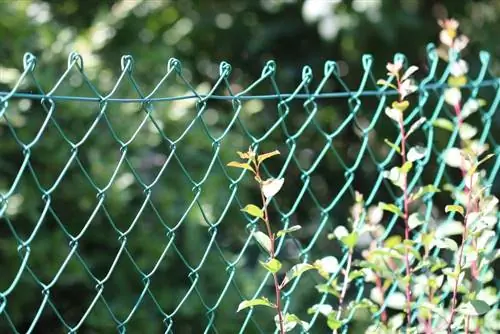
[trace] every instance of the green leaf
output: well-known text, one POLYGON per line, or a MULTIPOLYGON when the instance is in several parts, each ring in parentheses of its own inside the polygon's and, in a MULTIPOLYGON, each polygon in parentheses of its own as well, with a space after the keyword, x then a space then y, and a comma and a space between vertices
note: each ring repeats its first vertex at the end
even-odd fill
POLYGON ((383 202, 379 202, 378 206, 383 210, 396 214, 400 217, 402 217, 404 216, 400 208, 393 204, 388 204, 383 202))
POLYGON ((319 313, 327 317, 334 311, 332 306, 328 304, 316 304, 309 308, 308 307, 307 313, 310 314, 319 313))
POLYGON ((259 164, 265 160, 276 155, 278 155, 281 153, 277 150, 273 151, 268 153, 266 153, 259 155, 258 154, 257 160, 259 164))
POLYGON ((461 214, 463 217, 464 213, 464 208, 462 206, 458 205, 446 205, 445 207, 445 211, 446 213, 453 212, 457 212, 461 214))
POLYGON ((349 233, 346 227, 341 225, 335 228, 334 233, 335 236, 340 242, 341 238, 346 237, 349 233))
POLYGON ((390 318, 388 324, 389 327, 392 331, 397 332, 398 329, 403 325, 405 317, 405 314, 401 313, 398 313, 390 318))
POLYGON ((240 168, 249 170, 255 173, 255 170, 247 163, 242 163, 233 161, 229 163, 228 162, 227 166, 232 167, 240 168))
POLYGON ((443 153, 443 158, 445 163, 449 166, 455 168, 461 168, 463 164, 465 164, 468 160, 466 157, 465 153, 461 149, 454 147, 450 147, 452 148, 446 149, 443 153))
POLYGON ((284 178, 280 178, 282 179, 270 179, 263 181, 262 182, 261 186, 262 192, 267 199, 271 198, 279 192, 282 187, 284 183, 284 178))
POLYGON ((316 260, 313 265, 318 271, 322 276, 327 277, 331 274, 332 274, 338 271, 339 267, 339 263, 336 257, 332 256, 326 256, 326 257, 316 260))
POLYGON ((353 232, 342 238, 340 240, 347 248, 352 249, 357 243, 359 236, 357 232, 353 232))
POLYGON ((443 118, 437 118, 433 123, 434 126, 448 131, 453 132, 455 126, 454 125, 450 120, 443 118))
POLYGON ((399 110, 402 112, 404 112, 409 106, 409 102, 405 100, 401 101, 394 101, 392 104, 392 108, 399 110))
POLYGON ((458 307, 457 311, 467 316, 479 316, 486 313, 490 310, 490 306, 485 302, 481 300, 472 300, 470 301, 462 304, 458 307))
POLYGON ((419 119, 410 126, 410 128, 407 133, 406 136, 407 137, 417 130, 422 124, 426 122, 427 119, 424 117, 422 117, 419 119))
POLYGON ((394 143, 388 140, 389 139, 384 139, 384 142, 395 151, 399 154, 401 154, 400 148, 394 143))
POLYGON ((450 76, 448 79, 448 85, 451 87, 460 87, 466 84, 467 82, 467 77, 462 75, 463 76, 454 77, 456 76, 450 76))
POLYGON ((277 238, 281 237, 287 234, 301 229, 301 227, 300 225, 296 225, 287 229, 279 230, 276 235, 277 235, 277 238))
POLYGON ((440 189, 435 186, 431 184, 424 186, 419 188, 417 192, 412 195, 410 199, 415 200, 427 194, 432 193, 440 192, 440 189))
POLYGON ((424 224, 425 222, 425 218, 422 214, 418 213, 414 213, 410 215, 408 219, 408 225, 410 229, 411 230, 412 230, 419 226, 424 224))
POLYGON ((327 321, 327 326, 332 330, 336 330, 340 328, 343 324, 343 322, 339 320, 336 319, 336 315, 334 316, 328 316, 327 321))
POLYGON ((300 264, 294 265, 286 274, 286 275, 281 284, 281 287, 283 287, 290 282, 290 281, 299 276, 303 273, 307 271, 316 268, 312 265, 307 263, 302 263, 300 264))
POLYGON ((372 314, 378 311, 379 308, 374 302, 367 298, 364 298, 359 301, 358 302, 354 301, 349 304, 348 307, 349 313, 350 313, 359 308, 363 309, 367 309, 372 314))
POLYGON ((273 274, 277 272, 281 269, 282 265, 280 261, 274 258, 273 258, 266 262, 259 261, 261 265, 273 274))
POLYGON ((403 121, 403 115, 401 111, 397 109, 393 108, 386 107, 386 108, 384 111, 387 116, 399 124, 400 123, 403 121))
POLYGON ((434 241, 434 245, 439 248, 442 249, 449 249, 455 252, 456 251, 458 250, 458 246, 456 242, 452 239, 448 238, 444 238, 440 239, 435 239, 434 241))
POLYGON ((462 124, 459 129, 459 134, 461 139, 463 140, 467 140, 471 139, 477 134, 478 130, 477 128, 467 123, 462 123, 462 124))
POLYGON ((385 247, 390 248, 392 248, 396 246, 397 245, 401 244, 402 240, 401 236, 397 235, 394 235, 387 238, 384 243, 385 247))
POLYGON ((401 173, 406 174, 410 171, 413 166, 413 163, 410 161, 406 161, 401 167, 400 169, 401 173))
POLYGON ((257 306, 265 306, 273 308, 277 307, 269 301, 266 297, 263 297, 259 298, 250 300, 246 300, 240 303, 238 307, 237 312, 238 312, 246 308, 257 306))
POLYGON ((363 271, 359 270, 355 270, 351 272, 350 272, 348 276, 348 281, 352 281, 360 277, 363 277, 365 275, 363 271))
POLYGON ((459 235, 463 234, 464 226, 462 222, 454 220, 442 222, 435 231, 435 235, 439 238, 446 237, 454 235, 459 235))
POLYGON ((419 160, 425 157, 427 153, 427 149, 421 146, 416 146, 409 149, 407 156, 408 161, 412 161, 411 162, 419 160))
POLYGON ((241 211, 245 212, 252 216, 260 218, 262 218, 264 217, 264 213, 262 209, 261 209, 255 205, 251 204, 249 204, 245 206, 241 211))
POLYGON ((340 294, 335 288, 328 284, 320 284, 315 286, 316 290, 320 293, 328 293, 339 298, 340 294))
POLYGON ((477 299, 481 300, 485 302, 489 305, 491 306, 496 304, 498 300, 497 295, 497 291, 495 287, 489 286, 480 290, 477 295, 477 299))
POLYGON ((402 82, 406 81, 407 79, 417 71, 418 71, 418 67, 414 65, 412 65, 406 70, 400 80, 402 82))
POLYGON ((249 153, 247 152, 245 152, 237 151, 237 153, 241 159, 250 159, 251 157, 249 153))
POLYGON ((477 170, 478 167, 485 162, 491 158, 495 156, 494 152, 486 156, 477 163, 467 172, 467 176, 469 176, 469 177, 474 174, 477 170))
POLYGON ((431 272, 435 272, 446 267, 447 265, 447 264, 444 260, 437 258, 439 259, 432 258, 431 262, 431 266, 430 270, 431 272))
POLYGON ((257 231, 253 233, 253 235, 258 243, 270 254, 272 253, 271 245, 271 241, 269 237, 265 234, 263 232, 257 231))
POLYGON ((406 302, 406 296, 401 292, 395 291, 387 296, 385 300, 387 306, 393 309, 403 310, 405 308, 406 302))
POLYGON ((397 87, 394 85, 383 79, 379 79, 376 84, 379 85, 387 85, 387 86, 392 88, 396 90, 397 90, 397 87))
POLYGON ((380 256, 384 258, 389 257, 387 258, 391 258, 400 259, 404 257, 400 253, 393 249, 385 248, 380 248, 372 251, 371 254, 375 256, 380 256))
POLYGON ((442 269, 443 274, 456 280, 459 276, 460 275, 460 271, 459 270, 455 270, 451 268, 447 267, 442 269))
MULTIPOLYGON (((297 325, 302 325, 300 326, 307 330, 309 326, 307 322, 300 320, 300 318, 294 314, 288 314, 288 313, 283 316, 283 323, 285 332, 288 332, 294 329, 297 325)), ((279 319, 278 315, 277 317, 276 315, 275 320, 277 328, 280 328, 279 319)))

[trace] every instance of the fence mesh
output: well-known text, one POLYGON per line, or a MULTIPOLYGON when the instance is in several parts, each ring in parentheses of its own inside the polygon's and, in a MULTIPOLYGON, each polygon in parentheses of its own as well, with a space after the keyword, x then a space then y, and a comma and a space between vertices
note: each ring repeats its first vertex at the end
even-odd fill
MULTIPOLYGON (((3 333, 35 333, 57 328, 61 332, 136 332, 142 329, 150 333, 266 333, 275 330, 271 311, 253 309, 236 314, 237 305, 244 299, 272 294, 271 278, 257 262, 264 257, 251 234, 261 226, 239 210, 260 197, 247 174, 225 166, 250 145, 259 152, 280 149, 281 155, 266 164, 266 175, 286 178, 283 190, 272 202, 270 213, 274 230, 300 224, 302 229, 277 244, 277 255, 286 268, 327 255, 336 255, 341 265, 347 261, 347 252, 326 237, 337 225, 345 225, 357 190, 364 194, 367 208, 381 201, 401 203, 401 198, 381 173, 391 168, 398 157, 382 143, 385 137, 400 143, 395 125, 380 117, 395 93, 375 84, 374 59, 367 55, 362 58, 363 75, 357 88, 348 88, 335 61, 326 61, 322 77, 315 81, 311 68, 304 66, 301 80, 293 92, 281 92, 276 77, 276 63, 268 61, 259 78, 245 88, 231 81, 231 64, 222 62, 218 78, 209 88, 193 85, 178 59, 170 59, 166 72, 153 89, 144 90, 134 76, 134 59, 127 55, 121 59, 121 73, 108 94, 102 94, 86 73, 83 60, 77 53, 69 56, 67 69, 48 90, 39 81, 45 72, 32 54, 25 55, 21 77, 10 91, 0 93, 0 262, 0 328, 3 333), (177 96, 163 93, 168 85, 179 87, 177 96)), ((457 175, 446 169, 441 152, 457 143, 457 130, 450 134, 435 129, 431 123, 440 116, 453 120, 453 113, 444 102, 443 91, 450 73, 430 44, 427 55, 428 61, 406 122, 410 123, 424 115, 427 119, 415 141, 429 148, 427 155, 415 168, 409 188, 424 184, 457 183, 457 175)), ((500 166, 498 136, 493 129, 498 126, 499 80, 489 72, 489 54, 481 52, 474 76, 463 89, 463 94, 484 97, 489 103, 477 113, 478 137, 497 156, 490 161, 487 178, 496 192, 495 178, 500 166)), ((308 307, 333 298, 326 293, 319 293, 313 288, 323 280, 317 275, 304 273, 283 292, 284 311, 294 312, 314 326, 323 327, 320 311, 306 313, 308 307)), ((428 220, 450 220, 438 207, 450 201, 439 194, 426 198, 423 212, 428 220)), ((360 276, 349 290, 348 300, 358 300, 369 295, 370 287, 360 276)), ((396 217, 385 216, 386 236, 403 233, 396 217)), ((396 292, 396 284, 387 293, 396 292)), ((406 59, 398 53, 396 59, 406 59)))

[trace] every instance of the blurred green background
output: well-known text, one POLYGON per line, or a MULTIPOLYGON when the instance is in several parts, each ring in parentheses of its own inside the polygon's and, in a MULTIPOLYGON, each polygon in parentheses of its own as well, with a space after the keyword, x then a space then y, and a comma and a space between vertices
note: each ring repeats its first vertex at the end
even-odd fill
MULTIPOLYGON (((13 96, 0 119, 0 275, 0 333, 26 332, 33 324, 33 333, 63 333, 83 320, 77 333, 164 333, 240 333, 246 314, 234 312, 242 298, 250 298, 261 285, 264 273, 256 260, 264 258, 254 242, 246 243, 253 224, 238 211, 242 205, 260 200, 250 177, 243 178, 234 194, 229 177, 238 178, 237 172, 224 167, 240 151, 265 134, 280 117, 276 99, 244 99, 237 123, 232 124, 237 105, 228 100, 209 100, 202 107, 193 99, 154 102, 149 104, 66 100, 43 101, 13 96), (83 138, 99 115, 99 121, 77 149, 71 147, 83 138)), ((36 94, 50 91, 66 70, 70 52, 76 51, 83 57, 84 76, 75 65, 52 95, 98 97, 92 87, 104 97, 112 90, 121 74, 121 56, 133 56, 133 67, 116 88, 112 98, 138 98, 150 93, 166 73, 169 58, 180 59, 183 76, 200 95, 209 92, 219 77, 219 64, 224 60, 233 66, 229 78, 216 89, 215 95, 237 94, 259 78, 268 59, 277 61, 275 79, 280 93, 290 93, 301 83, 303 66, 310 65, 314 74, 308 89, 313 92, 322 78, 325 61, 337 61, 338 71, 329 79, 322 92, 356 91, 363 73, 362 56, 374 55, 373 78, 385 77, 385 65, 398 51, 406 55, 409 63, 420 66, 419 79, 428 75, 426 45, 438 42, 437 18, 456 17, 471 42, 464 55, 470 63, 472 76, 479 70, 479 50, 492 54, 488 77, 496 77, 499 67, 500 1, 412 0, 292 1, 254 0, 209 1, 101 0, 29 1, 0 1, 0 92, 10 91, 23 71, 23 54, 30 51, 37 58, 34 73, 23 81, 17 91, 36 94)), ((331 254, 340 255, 340 248, 325 237, 337 224, 345 224, 354 189, 369 195, 378 176, 377 165, 388 153, 381 140, 396 137, 397 129, 382 116, 371 133, 370 150, 350 182, 344 165, 352 166, 362 147, 360 132, 372 119, 379 97, 368 96, 353 100, 342 98, 318 100, 314 122, 301 129, 310 112, 299 98, 290 102, 286 119, 263 140, 260 151, 279 149, 283 154, 267 164, 269 173, 276 177, 289 154, 294 155, 285 172, 286 183, 271 212, 275 224, 302 224, 295 240, 285 243, 280 254, 287 268, 297 262, 298 249, 306 249, 310 259, 331 254), (361 108, 330 145, 323 134, 335 132, 359 101, 361 108), (328 144, 330 149, 308 179, 304 173, 328 144), (350 185, 331 210, 324 210, 348 181, 350 185), (301 135, 286 141, 300 129, 301 135)), ((313 288, 320 278, 314 275, 304 278, 287 299, 290 310, 308 320, 305 310, 320 299, 313 288)), ((194 91, 173 74, 159 87, 154 97, 190 96, 194 91)), ((274 327, 271 313, 258 310, 244 328, 246 333, 270 333, 274 327)), ((248 94, 278 94, 267 78, 248 94)), ((381 186, 374 201, 391 199, 393 193, 381 186)), ((432 96, 421 113, 431 112, 439 92, 429 92, 432 96)), ((496 93, 492 87, 481 89, 479 95, 488 101, 496 93)), ((447 135, 437 134, 436 150, 445 146, 447 135)), ((434 175, 431 167, 421 178, 428 183, 434 175)), ((327 332, 319 318, 314 333, 327 332)), ((272 286, 265 284, 261 294, 272 296, 272 286)), ((458 174, 445 174, 448 182, 456 182, 458 174)), ((371 80, 366 89, 376 89, 371 80)), ((498 117, 492 121, 498 129, 498 117)))

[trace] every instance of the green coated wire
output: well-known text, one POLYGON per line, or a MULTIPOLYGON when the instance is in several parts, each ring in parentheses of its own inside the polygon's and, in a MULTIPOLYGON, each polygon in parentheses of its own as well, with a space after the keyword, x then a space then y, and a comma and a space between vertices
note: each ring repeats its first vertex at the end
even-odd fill
MULTIPOLYGON (((69 54, 67 67, 50 90, 44 91, 34 72, 38 59, 28 52, 23 59, 23 71, 10 92, 0 92, 0 116, 22 155, 22 161, 6 190, 0 194, 0 221, 4 222, 17 246, 19 265, 10 283, 0 291, 0 317, 14 333, 20 332, 9 310, 9 300, 23 279, 30 278, 39 289, 42 297, 25 332, 34 333, 45 311, 51 310, 67 333, 78 333, 89 321, 90 314, 101 304, 117 332, 124 333, 147 302, 151 301, 154 311, 162 320, 161 329, 166 333, 174 333, 177 319, 193 297, 204 311, 204 333, 223 333, 217 325, 221 320, 218 312, 227 297, 235 293, 240 300, 265 295, 271 277, 269 273, 257 278, 251 296, 238 281, 238 275, 244 275, 245 257, 254 245, 252 234, 258 230, 257 220, 244 217, 246 224, 241 248, 230 257, 218 238, 231 210, 243 208, 246 199, 244 181, 248 173, 245 169, 234 178, 228 168, 224 148, 230 146, 231 135, 238 130, 250 147, 257 151, 277 134, 284 136, 282 144, 287 154, 282 156, 280 170, 273 172, 264 166, 265 176, 287 178, 291 169, 297 173, 297 180, 293 187, 294 194, 289 204, 273 199, 271 205, 280 229, 290 227, 300 206, 309 200, 318 214, 313 220, 314 230, 305 243, 292 239, 298 250, 297 264, 313 261, 314 249, 338 222, 336 210, 346 202, 352 202, 357 175, 368 162, 378 171, 370 192, 365 195, 367 207, 374 204, 378 194, 384 192, 398 204, 402 206, 403 197, 396 194, 381 172, 391 168, 396 152, 392 150, 383 157, 372 147, 369 136, 374 132, 385 107, 398 94, 376 84, 377 79, 373 75, 374 59, 370 54, 362 57, 363 75, 357 88, 352 91, 343 80, 334 61, 326 61, 320 82, 315 88, 311 87, 313 72, 309 66, 303 66, 301 80, 291 93, 281 93, 276 77, 277 66, 274 61, 267 62, 258 78, 239 93, 234 93, 230 83, 231 65, 226 62, 220 64, 218 77, 208 93, 200 94, 184 74, 181 61, 173 58, 168 61, 166 72, 150 92, 144 92, 134 77, 134 59, 128 55, 121 57, 121 73, 108 94, 101 94, 85 73, 84 59, 76 53, 69 54), (96 196, 84 224, 76 233, 69 230, 65 221, 51 206, 71 168, 77 168, 96 196), (51 295, 71 261, 79 264, 94 290, 83 311, 76 320, 68 320, 51 295), (49 281, 42 279, 30 263, 30 259, 36 251, 35 242, 49 217, 53 220, 68 242, 67 249, 62 250, 64 257, 57 271, 49 281), (106 181, 95 180, 78 153, 100 126, 105 126, 120 153, 106 181), (109 237, 117 246, 111 262, 100 276, 84 258, 80 244, 101 212, 112 233, 109 237), (34 151, 42 141, 49 126, 53 127, 70 152, 57 178, 50 185, 44 185, 42 177, 33 164, 34 151), (19 190, 21 182, 28 177, 32 178, 43 207, 27 237, 17 231, 15 221, 6 214, 9 201, 19 190), (164 231, 159 254, 148 269, 137 262, 129 245, 148 209, 164 231), (150 181, 142 177, 132 158, 134 146, 148 125, 155 129, 167 154, 160 168, 150 181), (142 192, 136 213, 125 222, 116 222, 107 201, 113 197, 111 190, 122 169, 126 169, 142 192), (116 301, 105 295, 106 288, 123 259, 127 259, 141 282, 132 307, 125 313, 116 311, 116 301), (177 173, 185 179, 187 191, 182 193, 187 206, 175 221, 166 218, 153 199, 155 191, 162 188, 170 166, 177 166, 177 173), (153 281, 160 279, 161 265, 172 255, 176 256, 186 274, 184 294, 177 299, 175 307, 168 309, 154 292, 153 281), (60 102, 79 102, 100 107, 80 140, 72 140, 55 116, 60 110, 60 102), (38 100, 44 113, 41 125, 31 140, 24 142, 9 116, 9 103, 20 99, 38 100), (155 103, 194 99, 196 112, 186 123, 175 139, 162 126, 155 103), (189 223, 189 217, 197 208, 206 227, 206 241, 195 260, 176 245, 189 223), (326 202, 313 189, 314 178, 327 158, 333 156, 343 177, 342 184, 326 202), (258 136, 243 116, 245 112, 243 102, 251 100, 267 101, 274 104, 277 119, 258 136), (182 146, 199 127, 210 147, 203 157, 204 170, 195 177, 182 154, 182 146), (204 208, 205 188, 219 170, 229 192, 218 217, 211 216, 204 208), (120 136, 119 127, 109 111, 113 106, 136 102, 141 105, 139 122, 126 139, 120 136), (340 123, 330 130, 325 129, 318 119, 323 110, 320 101, 346 100, 348 109, 340 123), (231 113, 222 130, 214 134, 209 123, 203 118, 211 101, 225 101, 231 103, 231 113), (226 269, 219 276, 224 280, 215 297, 203 295, 204 271, 214 256, 226 269), (352 125, 360 131, 358 152, 355 158, 349 160, 334 144, 339 141, 352 125), (57 91, 75 70, 94 96, 56 95, 57 91), (310 130, 319 135, 317 155, 304 167, 299 157, 300 143, 310 130), (171 78, 178 78, 190 93, 178 96, 159 96, 160 88, 171 78), (306 117, 294 131, 287 121, 293 116, 293 101, 301 101, 306 117), (129 83, 136 98, 117 97, 117 92, 124 83, 129 83), (272 86, 269 94, 253 95, 253 91, 264 83, 272 86), (324 92, 327 83, 332 80, 339 84, 342 91, 324 92), (34 85, 35 92, 20 91, 20 86, 29 79, 34 85), (366 97, 376 98, 376 106, 370 109, 363 104, 366 97), (216 95, 221 88, 227 90, 229 95, 216 95), (367 117, 367 123, 360 123, 360 117, 367 117)), ((409 124, 425 115, 427 119, 422 126, 426 156, 416 164, 408 185, 410 190, 422 185, 425 167, 437 160, 433 184, 437 186, 452 180, 444 166, 442 150, 455 146, 458 136, 458 127, 451 133, 444 148, 439 150, 434 144, 437 135, 431 123, 439 117, 449 116, 442 92, 447 86, 446 81, 451 72, 448 66, 438 74, 438 57, 434 44, 427 47, 428 75, 419 83, 416 102, 404 121, 409 124), (432 97, 437 102, 430 107, 432 97)), ((479 55, 480 71, 463 87, 475 99, 483 88, 495 89, 495 96, 488 106, 480 109, 482 128, 479 143, 490 143, 497 156, 488 175, 488 182, 493 183, 500 168, 500 148, 492 133, 493 121, 500 102, 500 80, 489 73, 491 55, 483 51, 479 55)), ((284 312, 303 312, 295 309, 294 299, 303 284, 318 284, 318 278, 304 275, 294 280, 282 293, 284 312)), ((269 322, 257 317, 254 308, 239 317, 239 333, 253 332, 266 333, 269 322)), ((371 288, 359 277, 354 283, 357 290, 351 300, 360 301, 371 288)), ((382 242, 397 230, 397 215, 388 220, 385 233, 378 242, 382 242)), ((345 249, 339 259, 339 269, 329 277, 329 283, 338 278, 349 254, 345 249)), ((426 219, 430 219, 434 200, 431 194, 423 197, 426 219)), ((310 326, 320 325, 321 316, 317 310, 306 319, 310 326)), ((286 240, 282 237, 277 244, 276 254, 280 256, 285 253, 286 240)), ((329 297, 327 292, 315 294, 316 304, 324 304, 329 297)), ((376 322, 387 308, 387 299, 373 318, 376 322)), ((393 60, 407 62, 404 54, 396 54, 393 60)), ((390 286, 387 295, 395 292, 398 287, 395 283, 390 286)), ((413 238, 427 231, 424 225, 413 238)), ((393 142, 398 146, 402 140, 399 135, 393 142)), ((350 325, 343 325, 342 332, 347 333, 350 325)), ((440 298, 446 299, 450 291, 445 291, 440 298)), ((351 321, 355 315, 353 310, 347 317, 351 321)), ((438 249, 431 255, 438 256, 438 249)))

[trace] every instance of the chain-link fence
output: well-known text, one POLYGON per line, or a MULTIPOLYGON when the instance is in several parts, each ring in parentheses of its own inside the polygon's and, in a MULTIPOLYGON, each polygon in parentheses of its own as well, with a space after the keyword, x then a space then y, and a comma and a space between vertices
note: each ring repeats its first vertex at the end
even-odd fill
MULTIPOLYGON (((282 191, 271 201, 270 218, 275 230, 301 224, 302 229, 280 240, 276 252, 286 271, 293 265, 332 255, 344 266, 348 255, 338 242, 326 238, 337 225, 347 225, 356 191, 363 193, 367 209, 380 201, 401 203, 401 197, 383 175, 397 160, 394 150, 384 145, 384 137, 399 144, 398 128, 384 116, 384 110, 396 93, 376 84, 373 67, 385 67, 385 62, 367 55, 361 60, 364 73, 357 88, 345 86, 341 67, 333 61, 327 61, 319 80, 306 65, 294 92, 281 92, 275 78, 276 64, 270 60, 263 68, 260 78, 244 86, 231 79, 231 65, 222 62, 218 78, 210 87, 191 83, 179 60, 169 59, 166 71, 153 89, 143 90, 134 76, 134 60, 129 56, 122 57, 120 74, 109 93, 104 94, 87 76, 84 61, 77 53, 69 56, 67 68, 51 88, 42 87, 39 80, 46 70, 32 54, 26 54, 20 79, 10 91, 0 93, 0 328, 2 333, 99 333, 126 332, 169 333, 268 333, 275 330, 272 311, 257 309, 235 312, 241 300, 273 293, 270 276, 257 262, 264 257, 251 233, 259 229, 259 223, 239 210, 260 198, 248 174, 226 166, 239 152, 251 147, 259 152, 277 149, 282 153, 266 163, 265 174, 286 179, 282 191), (178 86, 178 95, 165 95, 165 86, 178 86)), ((436 118, 454 119, 453 112, 444 101, 443 91, 450 72, 429 45, 427 67, 420 72, 419 84, 407 117, 408 124, 425 115, 426 122, 411 141, 429 148, 425 158, 416 165, 409 182, 411 189, 424 184, 458 184, 460 176, 445 167, 442 152, 457 143, 457 131, 447 132, 432 126, 436 118)), ((468 84, 461 88, 464 95, 488 101, 473 117, 479 143, 486 143, 495 157, 489 161, 487 179, 498 194, 498 126, 499 80, 489 72, 489 55, 482 52, 468 84)), ((315 286, 324 282, 318 274, 305 272, 282 292, 283 310, 295 313, 313 326, 312 334, 327 331, 319 310, 307 313, 310 306, 325 302, 336 303, 336 298, 326 292, 318 292, 315 286)), ((441 208, 451 200, 443 192, 426 197, 419 209, 433 223, 451 220, 441 208)), ((347 300, 357 300, 369 296, 372 287, 359 276, 348 290, 347 300)), ((404 231, 397 218, 385 214, 383 222, 387 230, 381 241, 404 231)), ((373 319, 357 318, 343 330, 354 333, 373 319)), ((363 245, 359 245, 353 257, 360 259, 363 245)))

